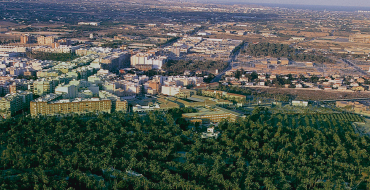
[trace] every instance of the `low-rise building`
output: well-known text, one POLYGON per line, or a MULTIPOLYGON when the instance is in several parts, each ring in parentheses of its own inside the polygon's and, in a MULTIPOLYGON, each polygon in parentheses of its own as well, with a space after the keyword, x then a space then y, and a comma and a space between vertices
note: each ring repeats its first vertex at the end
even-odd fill
POLYGON ((351 88, 353 89, 351 90, 356 91, 364 91, 367 89, 363 86, 355 86, 351 88))
POLYGON ((224 91, 210 90, 202 90, 202 95, 206 96, 219 98, 234 99, 236 101, 241 101, 246 100, 246 96, 244 95, 237 94, 225 92, 224 91))
POLYGON ((347 110, 352 111, 356 113, 363 114, 370 114, 370 103, 367 101, 336 101, 336 107, 342 108, 347 110))
POLYGON ((305 39, 305 37, 293 37, 295 36, 292 37, 288 40, 295 41, 304 41, 305 39))
POLYGON ((188 113, 182 114, 182 117, 186 119, 187 120, 191 121, 198 120, 196 121, 202 120, 203 123, 216 122, 220 122, 223 120, 234 121, 238 118, 244 117, 243 115, 237 112, 233 111, 223 108, 215 106, 215 107, 212 108, 208 110, 202 111, 195 113, 188 113))
POLYGON ((220 132, 219 131, 215 131, 214 127, 209 127, 208 129, 207 127, 207 132, 203 132, 201 136, 203 138, 213 138, 217 139, 220 135, 220 132))
POLYGON ((296 106, 307 107, 308 106, 308 102, 306 101, 297 101, 293 100, 292 102, 292 106, 296 106))
POLYGON ((100 22, 78 22, 78 25, 86 25, 95 26, 99 26, 100 24, 100 22))
POLYGON ((350 42, 365 43, 370 43, 370 35, 366 34, 360 34, 356 33, 358 34, 352 34, 349 36, 349 40, 350 42))
POLYGON ((288 58, 280 58, 280 64, 283 65, 289 65, 289 61, 288 58))

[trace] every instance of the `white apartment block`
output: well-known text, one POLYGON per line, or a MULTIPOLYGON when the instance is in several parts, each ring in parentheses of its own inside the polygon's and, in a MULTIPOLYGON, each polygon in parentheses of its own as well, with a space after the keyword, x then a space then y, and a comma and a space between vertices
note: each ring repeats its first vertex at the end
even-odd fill
POLYGON ((174 96, 178 94, 180 91, 182 87, 176 86, 170 86, 164 85, 166 86, 162 86, 161 90, 162 94, 170 96, 174 96))
POLYGON ((71 84, 65 85, 60 85, 62 84, 58 85, 55 89, 55 94, 60 94, 62 95, 64 99, 73 99, 77 97, 78 92, 78 88, 77 86, 72 84, 71 86, 71 84))
POLYGON ((131 66, 135 67, 139 65, 151 65, 152 67, 152 69, 161 69, 163 64, 164 64, 167 58, 166 56, 154 56, 151 54, 144 54, 141 53, 131 56, 131 66))

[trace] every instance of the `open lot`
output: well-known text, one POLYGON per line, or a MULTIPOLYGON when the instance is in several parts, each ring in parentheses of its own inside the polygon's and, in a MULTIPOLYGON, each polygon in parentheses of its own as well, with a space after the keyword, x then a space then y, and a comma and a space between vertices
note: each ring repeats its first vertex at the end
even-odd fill
POLYGON ((269 87, 271 88, 249 87, 256 90, 261 93, 279 94, 290 95, 299 100, 330 100, 343 99, 364 98, 369 98, 370 96, 370 92, 345 92, 330 90, 326 91, 322 90, 309 90, 303 89, 281 88, 275 88, 269 87))

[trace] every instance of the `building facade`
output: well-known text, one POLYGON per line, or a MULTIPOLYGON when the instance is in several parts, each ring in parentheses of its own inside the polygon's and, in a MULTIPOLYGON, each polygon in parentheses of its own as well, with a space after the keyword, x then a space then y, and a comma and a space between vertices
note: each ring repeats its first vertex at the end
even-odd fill
POLYGON ((4 97, 0 98, 0 113, 3 118, 7 118, 12 116, 14 115, 19 111, 28 109, 30 105, 30 103, 33 99, 33 94, 30 92, 25 92, 19 91, 16 93, 9 94, 4 97))
POLYGON ((131 63, 131 66, 141 70, 159 69, 160 70, 165 62, 167 58, 168 57, 162 56, 154 56, 150 54, 146 54, 138 53, 140 54, 132 55, 130 59, 131 63))
POLYGON ((54 37, 52 36, 46 36, 48 37, 44 36, 39 36, 38 38, 37 36, 37 41, 39 45, 52 45, 54 42, 54 37))
POLYGON ((46 115, 70 114, 72 113, 79 114, 93 112, 100 112, 111 113, 112 105, 111 100, 105 99, 102 100, 98 98, 85 99, 65 100, 61 100, 50 102, 41 98, 38 99, 30 103, 30 110, 31 116, 46 115))

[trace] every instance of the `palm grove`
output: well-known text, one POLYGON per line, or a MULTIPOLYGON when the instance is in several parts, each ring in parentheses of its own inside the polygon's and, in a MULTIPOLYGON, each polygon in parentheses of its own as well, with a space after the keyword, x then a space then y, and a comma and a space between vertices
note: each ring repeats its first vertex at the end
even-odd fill
POLYGON ((277 58, 281 57, 285 57, 290 59, 291 60, 295 61, 312 62, 324 63, 325 62, 330 63, 334 63, 334 61, 322 55, 303 53, 302 53, 286 44, 279 44, 264 42, 265 43, 251 44, 249 45, 247 49, 243 51, 243 52, 255 57, 265 56, 269 56, 277 58))
POLYGON ((219 139, 202 139, 199 132, 187 129, 188 123, 180 118, 182 113, 195 111, 189 107, 162 112, 151 112, 144 116, 136 114, 129 115, 122 113, 64 117, 42 117, 38 118, 24 117, 2 120, 0 126, 1 157, 0 161, 1 173, 0 179, 1 189, 305 189, 310 188, 325 189, 344 188, 348 187, 362 189, 368 188, 370 184, 370 161, 369 152, 370 139, 366 136, 359 136, 351 126, 351 122, 364 120, 357 115, 340 113, 332 114, 272 114, 267 108, 256 108, 247 118, 232 122, 222 121, 217 128, 223 133, 219 139), (133 175, 132 171, 142 175, 133 175))

